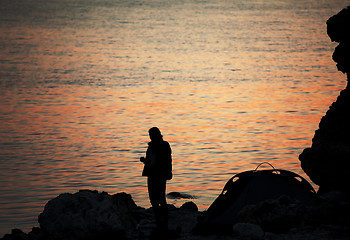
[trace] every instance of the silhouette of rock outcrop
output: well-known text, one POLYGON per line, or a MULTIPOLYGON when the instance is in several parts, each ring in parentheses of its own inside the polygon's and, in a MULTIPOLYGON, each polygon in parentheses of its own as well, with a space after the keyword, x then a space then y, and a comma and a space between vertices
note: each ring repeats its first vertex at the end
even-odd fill
POLYGON ((349 187, 350 153, 350 89, 349 85, 350 71, 350 6, 349 6, 327 20, 327 32, 331 40, 339 43, 334 52, 332 58, 337 64, 338 70, 346 74, 348 83, 346 88, 341 92, 336 101, 330 107, 326 114, 320 121, 319 128, 315 133, 311 148, 307 148, 300 154, 299 158, 301 162, 301 167, 314 183, 320 186, 319 193, 329 192, 335 190, 346 192, 350 192, 349 187))
POLYGON ((40 214, 38 219, 43 235, 48 239, 61 239, 65 240, 72 239, 76 240, 103 239, 110 239, 110 236, 114 236, 120 239, 124 239, 128 236, 132 236, 137 226, 137 222, 133 213, 138 209, 130 194, 120 193, 114 195, 110 195, 104 192, 100 193, 96 191, 86 190, 82 190, 74 194, 64 193, 49 201, 46 205, 44 211, 40 214))
POLYGON ((270 199, 253 205, 249 205, 242 209, 239 215, 241 221, 232 226, 233 232, 225 236, 223 232, 216 235, 196 235, 193 230, 204 213, 199 211, 197 206, 192 202, 184 203, 179 209, 172 205, 168 205, 169 215, 169 232, 164 236, 153 235, 156 225, 152 208, 146 209, 136 205, 130 194, 122 193, 111 195, 105 192, 100 193, 92 190, 83 190, 73 194, 67 193, 61 194, 47 203, 44 210, 39 217, 40 228, 35 226, 28 234, 19 229, 13 229, 11 233, 4 235, 0 240, 94 240, 98 239, 109 240, 135 240, 158 239, 199 240, 238 239, 266 239, 303 240, 308 239, 327 240, 331 239, 344 240, 349 240, 348 222, 349 218, 349 208, 343 193, 333 192, 322 195, 317 206, 307 206, 295 199, 284 196, 274 199, 270 199))

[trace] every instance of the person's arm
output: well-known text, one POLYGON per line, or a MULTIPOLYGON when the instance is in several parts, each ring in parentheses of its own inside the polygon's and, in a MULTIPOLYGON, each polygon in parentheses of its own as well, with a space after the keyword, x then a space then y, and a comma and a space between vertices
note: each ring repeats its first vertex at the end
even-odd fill
POLYGON ((140 157, 140 161, 144 163, 144 164, 148 164, 150 161, 150 147, 148 147, 146 153, 146 157, 140 157))
POLYGON ((167 156, 168 154, 168 169, 171 173, 172 169, 172 151, 169 143, 167 143, 168 147, 167 156))

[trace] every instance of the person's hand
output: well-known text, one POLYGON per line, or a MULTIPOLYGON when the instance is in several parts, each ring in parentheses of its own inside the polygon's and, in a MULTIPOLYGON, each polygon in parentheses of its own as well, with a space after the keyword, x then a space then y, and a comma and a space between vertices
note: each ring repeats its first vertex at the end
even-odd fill
POLYGON ((144 163, 145 162, 145 158, 144 157, 140 157, 140 161, 144 163))

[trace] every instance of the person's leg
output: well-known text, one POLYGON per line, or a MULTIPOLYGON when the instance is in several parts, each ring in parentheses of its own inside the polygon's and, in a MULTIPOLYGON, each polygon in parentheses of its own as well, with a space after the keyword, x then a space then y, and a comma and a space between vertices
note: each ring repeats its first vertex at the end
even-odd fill
POLYGON ((150 201, 153 208, 154 213, 157 226, 160 230, 167 230, 168 228, 168 212, 166 198, 166 180, 161 178, 148 177, 148 188, 150 201))
POLYGON ((160 227, 164 230, 167 230, 168 228, 168 211, 166 199, 166 181, 165 179, 161 179, 159 182, 159 201, 160 205, 161 225, 160 227))
POLYGON ((148 177, 148 189, 150 202, 152 206, 156 222, 157 228, 160 228, 161 226, 162 218, 162 214, 160 202, 160 188, 159 179, 157 178, 152 177, 148 177))
POLYGON ((153 208, 154 207, 159 206, 159 192, 158 187, 159 189, 158 182, 155 178, 151 177, 148 177, 147 181, 148 189, 149 196, 150 202, 153 208))

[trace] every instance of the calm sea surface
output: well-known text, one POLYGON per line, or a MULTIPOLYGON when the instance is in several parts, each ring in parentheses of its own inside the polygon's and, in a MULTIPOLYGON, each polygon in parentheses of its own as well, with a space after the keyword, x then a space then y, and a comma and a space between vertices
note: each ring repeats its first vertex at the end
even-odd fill
MULTIPOLYGON (((0 236, 16 227, 27 231, 38 224, 37 217, 47 201, 64 192, 74 193, 80 189, 95 189, 113 194, 124 191, 131 194, 138 205, 149 208, 145 178, 140 176, 142 165, 138 159, 146 152, 149 127, 158 126, 173 149, 174 179, 169 182, 167 192, 176 191, 197 196, 193 200, 201 210, 208 208, 231 176, 242 171, 255 169, 258 163, 268 161, 276 167, 293 171, 305 177, 300 167, 298 156, 304 148, 311 145, 311 140, 321 118, 346 84, 345 76, 338 72, 331 56, 335 45, 327 37, 325 21, 348 4, 348 0, 205 0, 148 0, 140 1, 124 0, 2 0, 0 8, 0 236)), ((184 201, 168 199, 170 203, 180 206, 184 201)))

